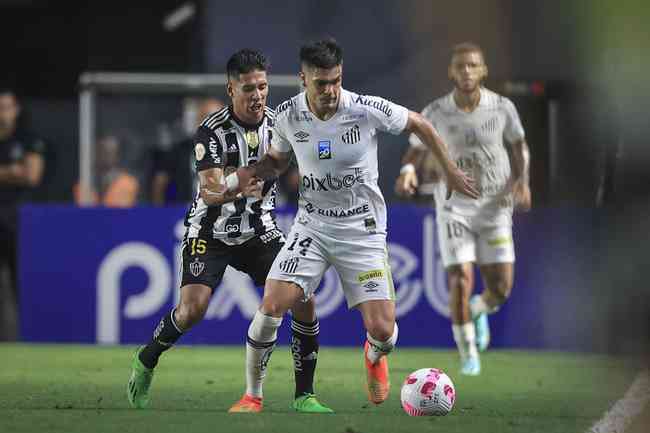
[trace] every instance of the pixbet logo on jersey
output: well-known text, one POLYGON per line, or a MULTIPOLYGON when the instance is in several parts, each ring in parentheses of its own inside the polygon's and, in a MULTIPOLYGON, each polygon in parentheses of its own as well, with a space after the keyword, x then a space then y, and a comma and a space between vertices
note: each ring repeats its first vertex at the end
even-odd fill
POLYGON ((302 176, 302 185, 304 189, 316 191, 331 191, 329 190, 337 191, 343 188, 350 188, 357 183, 364 183, 364 180, 362 176, 363 172, 360 168, 354 168, 354 174, 348 174, 341 177, 334 176, 329 172, 325 177, 321 178, 316 177, 312 174, 302 176))

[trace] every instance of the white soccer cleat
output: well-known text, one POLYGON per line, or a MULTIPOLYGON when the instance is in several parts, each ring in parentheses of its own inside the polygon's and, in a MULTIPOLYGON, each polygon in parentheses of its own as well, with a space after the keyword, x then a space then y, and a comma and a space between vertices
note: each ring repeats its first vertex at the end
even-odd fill
POLYGON ((464 359, 461 359, 461 367, 460 374, 468 376, 478 376, 481 372, 481 368, 480 359, 477 355, 476 357, 468 357, 464 359))

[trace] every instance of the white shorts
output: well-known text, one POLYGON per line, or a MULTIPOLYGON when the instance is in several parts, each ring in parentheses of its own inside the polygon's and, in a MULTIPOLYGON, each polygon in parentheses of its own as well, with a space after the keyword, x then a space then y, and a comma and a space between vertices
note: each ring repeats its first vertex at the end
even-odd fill
POLYGON ((511 224, 489 224, 483 220, 467 218, 459 216, 440 212, 437 216, 437 230, 442 261, 445 267, 465 263, 476 263, 480 265, 495 263, 514 263, 515 255, 511 224))
POLYGON ((370 300, 395 300, 395 292, 389 265, 385 234, 363 234, 339 236, 315 230, 296 221, 287 237, 287 241, 273 263, 267 278, 296 283, 303 289, 305 300, 313 296, 325 272, 332 266, 336 269, 341 281, 348 308, 370 300))

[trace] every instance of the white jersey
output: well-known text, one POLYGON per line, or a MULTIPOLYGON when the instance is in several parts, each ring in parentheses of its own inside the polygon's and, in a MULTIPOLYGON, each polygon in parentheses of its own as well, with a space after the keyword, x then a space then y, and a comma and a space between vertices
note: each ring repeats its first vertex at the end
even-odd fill
POLYGON ((271 145, 280 152, 294 151, 301 176, 299 207, 299 217, 320 221, 323 227, 360 229, 376 233, 386 233, 386 205, 378 184, 377 130, 399 135, 407 125, 408 109, 379 97, 359 95, 341 88, 339 106, 335 115, 326 121, 318 119, 309 109, 306 102, 306 92, 301 93, 276 107, 276 122, 271 145))
MULTIPOLYGON (((451 213, 467 217, 479 217, 489 219, 511 219, 513 204, 512 195, 503 193, 511 173, 510 163, 507 150, 504 144, 514 143, 523 139, 525 135, 519 116, 514 105, 509 99, 481 87, 479 104, 473 112, 467 113, 458 108, 451 93, 434 101, 423 109, 422 115, 429 120, 447 145, 450 158, 455 161, 458 167, 474 179, 481 196, 477 201, 455 191, 449 200, 446 200, 447 187, 442 181, 437 184, 434 193, 438 211, 451 213)), ((412 146, 423 146, 418 137, 412 134, 409 140, 412 146)))

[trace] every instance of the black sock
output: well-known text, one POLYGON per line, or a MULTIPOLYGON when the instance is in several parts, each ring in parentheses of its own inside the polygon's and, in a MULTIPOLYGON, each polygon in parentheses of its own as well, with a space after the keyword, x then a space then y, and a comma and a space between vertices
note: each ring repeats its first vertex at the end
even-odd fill
POLYGON ((164 315, 154 332, 152 340, 146 345, 140 353, 139 356, 140 361, 148 368, 153 369, 157 365, 160 355, 167 350, 181 337, 182 333, 175 323, 173 317, 175 310, 174 308, 171 313, 164 315))
POLYGON ((296 385, 295 394, 296 398, 302 395, 314 393, 313 385, 313 381, 319 347, 318 342, 319 325, 318 320, 310 323, 298 321, 294 317, 291 324, 292 334, 291 349, 294 365, 295 381, 296 385))

